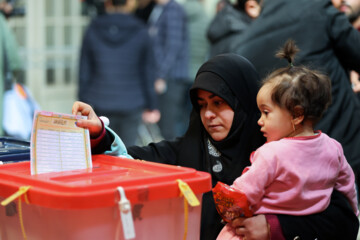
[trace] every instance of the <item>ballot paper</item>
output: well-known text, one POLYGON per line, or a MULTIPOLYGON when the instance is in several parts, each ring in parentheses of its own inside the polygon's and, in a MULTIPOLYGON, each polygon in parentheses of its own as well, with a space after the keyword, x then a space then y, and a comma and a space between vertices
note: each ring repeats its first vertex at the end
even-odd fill
POLYGON ((74 115, 57 113, 44 111, 36 111, 34 115, 33 126, 31 136, 31 175, 36 174, 72 170, 92 168, 91 153, 89 133, 88 129, 81 128, 76 126, 77 119, 85 118, 87 117, 74 115))

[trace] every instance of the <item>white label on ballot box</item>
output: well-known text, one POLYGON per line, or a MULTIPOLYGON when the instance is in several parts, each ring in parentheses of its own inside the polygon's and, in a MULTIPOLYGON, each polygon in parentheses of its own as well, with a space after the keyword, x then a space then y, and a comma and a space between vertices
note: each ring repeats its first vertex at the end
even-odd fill
POLYGON ((86 129, 75 126, 78 119, 87 117, 81 116, 41 111, 36 111, 34 115, 33 126, 31 137, 31 174, 35 174, 80 169, 92 168, 91 153, 89 131, 86 129))
POLYGON ((135 237, 134 221, 133 220, 132 214, 130 201, 126 198, 124 189, 121 187, 116 188, 118 189, 120 196, 119 207, 122 224, 123 228, 124 236, 125 239, 134 239, 135 237))

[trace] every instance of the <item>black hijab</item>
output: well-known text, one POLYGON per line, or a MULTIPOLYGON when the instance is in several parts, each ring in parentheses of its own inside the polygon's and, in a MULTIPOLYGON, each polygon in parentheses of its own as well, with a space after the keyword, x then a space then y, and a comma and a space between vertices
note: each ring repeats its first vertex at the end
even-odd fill
POLYGON ((213 184, 220 181, 230 184, 241 174, 243 169, 250 164, 249 159, 250 154, 266 141, 262 136, 257 121, 259 117, 259 113, 256 103, 256 97, 258 90, 260 79, 253 65, 245 58, 235 54, 223 54, 215 57, 205 63, 200 67, 193 85, 190 91, 190 97, 194 108, 191 114, 189 126, 182 143, 189 147, 183 147, 178 159, 180 165, 184 165, 184 162, 192 161, 186 165, 212 174, 213 184), (214 141, 206 131, 202 124, 197 103, 197 89, 202 89, 211 92, 225 100, 234 111, 234 120, 228 135, 223 141, 214 141), (221 171, 215 169, 217 164, 221 164, 221 171), (214 146, 215 154, 211 153, 214 146), (211 143, 209 148, 208 139, 211 143))

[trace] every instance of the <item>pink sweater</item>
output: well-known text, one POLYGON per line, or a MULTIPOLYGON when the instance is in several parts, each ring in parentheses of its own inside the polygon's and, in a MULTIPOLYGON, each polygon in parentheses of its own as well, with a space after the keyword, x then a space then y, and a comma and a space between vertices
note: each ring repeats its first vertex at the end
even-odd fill
POLYGON ((320 212, 326 209, 329 204, 331 195, 334 188, 344 194, 348 199, 356 214, 358 215, 357 199, 354 174, 352 169, 346 160, 340 143, 323 133, 319 132, 320 133, 309 137, 301 137, 285 138, 280 140, 267 143, 256 150, 251 159, 252 166, 247 168, 242 175, 234 181, 232 186, 244 192, 252 206, 256 214, 266 213, 296 215, 307 215, 320 212))
MULTIPOLYGON (((250 160, 252 165, 244 170, 243 174, 235 180, 232 186, 244 192, 253 208, 255 214, 276 214, 299 215, 307 215, 320 212, 326 209, 330 202, 331 195, 334 188, 343 193, 348 199, 356 214, 359 214, 356 194, 354 173, 344 156, 342 146, 335 140, 323 133, 319 132, 319 134, 309 137, 300 137, 286 138, 264 144, 253 153, 250 160)), ((242 239, 234 232, 236 231, 228 223, 218 235, 217 240, 237 240, 242 239)))

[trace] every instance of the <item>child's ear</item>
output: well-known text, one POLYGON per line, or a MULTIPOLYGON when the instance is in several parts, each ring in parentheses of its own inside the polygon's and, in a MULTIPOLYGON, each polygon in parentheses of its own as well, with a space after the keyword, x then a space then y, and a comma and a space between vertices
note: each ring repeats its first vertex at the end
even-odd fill
POLYGON ((298 105, 294 107, 293 114, 293 123, 296 125, 302 123, 304 119, 304 110, 302 106, 298 105))

